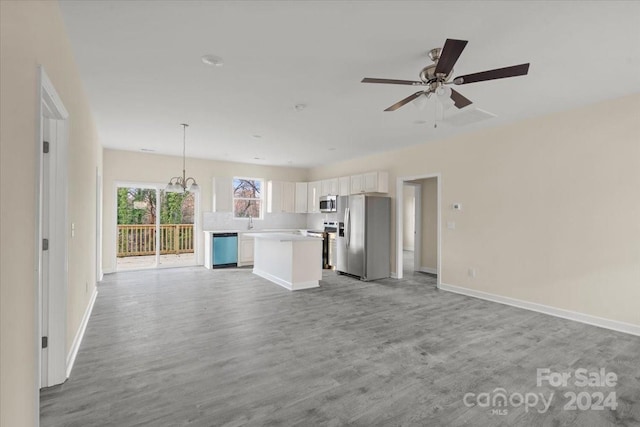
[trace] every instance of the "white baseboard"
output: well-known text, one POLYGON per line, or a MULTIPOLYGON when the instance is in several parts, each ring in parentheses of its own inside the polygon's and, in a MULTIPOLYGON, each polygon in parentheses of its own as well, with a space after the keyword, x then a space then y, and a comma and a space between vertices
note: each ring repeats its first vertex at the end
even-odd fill
POLYGON ((66 363, 66 378, 69 378, 74 363, 81 343, 90 317, 97 297, 97 288, 94 288, 94 291, 87 306, 80 325, 77 331, 75 336, 70 350, 67 356, 66 363))
POLYGON ((396 272, 390 272, 390 278, 397 279, 398 277, 396 272))
POLYGON ((640 325, 636 325, 628 323, 599 317, 545 305, 516 299, 462 287, 441 283, 439 287, 440 289, 460 294, 516 307, 587 324, 638 336, 640 336, 640 325))
POLYGON ((431 274, 437 275, 437 269, 435 268, 421 266, 418 271, 431 274))
POLYGON ((102 273, 103 273, 103 277, 106 274, 111 274, 116 272, 116 270, 114 269, 104 269, 102 273))
POLYGON ((253 273, 291 291, 315 288, 319 287, 319 281, 315 280, 295 283, 296 284, 291 283, 264 271, 254 268, 253 273))

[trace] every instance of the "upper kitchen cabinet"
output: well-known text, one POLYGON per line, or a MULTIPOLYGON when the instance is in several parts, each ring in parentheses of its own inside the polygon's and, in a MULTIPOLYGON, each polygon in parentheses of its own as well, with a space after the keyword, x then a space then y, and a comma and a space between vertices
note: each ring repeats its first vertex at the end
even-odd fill
POLYGON ((232 177, 215 177, 213 180, 212 212, 232 212, 233 202, 233 192, 232 177))
POLYGON ((295 213, 307 213, 308 203, 307 188, 308 184, 305 182, 295 182, 295 213))
POLYGON ((267 212, 272 213, 277 213, 284 212, 291 213, 295 212, 295 193, 296 187, 295 183, 278 181, 268 181, 267 186, 267 212))
POLYGON ((321 189, 321 181, 308 182, 307 193, 307 213, 319 213, 319 200, 321 189))
POLYGON ((333 178, 335 179, 328 179, 321 181, 321 192, 320 196, 324 196, 333 195, 333 196, 338 195, 338 185, 339 183, 337 178, 333 178))
POLYGON ((344 176, 346 177, 341 177, 337 180, 339 180, 338 187, 338 195, 341 196, 347 196, 351 194, 351 177, 349 176, 344 176))
POLYGON ((351 194, 370 193, 388 193, 388 172, 380 171, 376 172, 372 172, 351 176, 351 194))

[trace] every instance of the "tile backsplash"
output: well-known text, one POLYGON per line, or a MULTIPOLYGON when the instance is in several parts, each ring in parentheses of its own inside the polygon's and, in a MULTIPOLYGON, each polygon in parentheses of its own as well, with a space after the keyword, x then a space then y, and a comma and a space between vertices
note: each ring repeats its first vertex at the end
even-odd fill
MULTIPOLYGON (((326 214, 321 213, 307 214, 283 213, 266 213, 263 220, 253 219, 254 230, 267 229, 298 229, 321 230, 324 228, 323 221, 328 220, 336 220, 336 213, 326 214)), ((247 230, 248 219, 234 219, 231 212, 203 212, 203 225, 202 230, 206 231, 211 230, 247 230)))
MULTIPOLYGON (((266 213, 263 219, 253 219, 254 230, 267 229, 307 229, 307 214, 283 213, 266 213)), ((203 230, 246 230, 248 225, 248 219, 234 219, 232 212, 203 212, 203 230)))

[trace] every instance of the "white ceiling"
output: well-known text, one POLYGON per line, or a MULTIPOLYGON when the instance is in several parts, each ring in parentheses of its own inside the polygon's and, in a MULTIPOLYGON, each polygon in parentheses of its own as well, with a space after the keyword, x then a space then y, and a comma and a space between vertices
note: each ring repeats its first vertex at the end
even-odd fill
POLYGON ((308 167, 444 138, 460 133, 562 110, 640 91, 640 2, 588 1, 583 2, 457 1, 443 2, 357 1, 332 2, 220 1, 61 1, 61 10, 104 147, 138 151, 145 148, 163 154, 182 155, 182 123, 187 121, 187 156, 263 164, 308 167), (528 76, 463 85, 455 88, 475 103, 470 105, 498 115, 479 123, 456 128, 444 122, 433 128, 434 117, 442 112, 433 97, 422 111, 410 104, 392 113, 382 110, 417 90, 412 86, 360 84, 363 77, 417 80, 419 71, 431 62, 425 53, 432 48, 442 46, 446 38, 470 40, 455 67, 454 76, 528 62, 532 63, 528 76), (223 67, 208 67, 199 60, 203 54, 216 54, 224 59, 223 67), (307 108, 297 113, 294 104, 307 104, 307 108))

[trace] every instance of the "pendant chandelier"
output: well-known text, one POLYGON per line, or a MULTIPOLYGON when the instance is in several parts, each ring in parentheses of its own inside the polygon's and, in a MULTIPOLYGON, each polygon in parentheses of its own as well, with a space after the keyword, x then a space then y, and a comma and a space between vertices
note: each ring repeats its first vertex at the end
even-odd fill
POLYGON ((186 177, 185 159, 186 139, 186 129, 189 125, 184 123, 180 125, 183 126, 183 165, 182 176, 172 177, 169 182, 165 190, 166 192, 183 193, 187 191, 191 192, 198 191, 199 187, 194 178, 190 177, 186 177), (191 183, 189 186, 189 181, 191 183))

